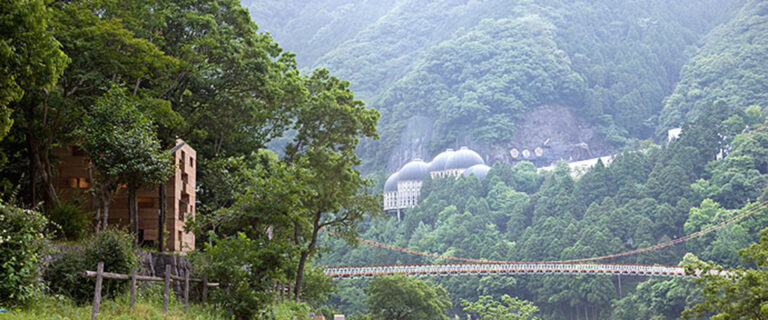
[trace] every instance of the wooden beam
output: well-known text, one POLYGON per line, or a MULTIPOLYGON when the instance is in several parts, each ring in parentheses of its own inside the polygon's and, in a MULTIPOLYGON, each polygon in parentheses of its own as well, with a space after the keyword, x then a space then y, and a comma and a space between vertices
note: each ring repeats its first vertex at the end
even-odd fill
MULTIPOLYGON (((102 278, 107 279, 131 280, 131 275, 115 273, 107 272, 102 272, 102 278)), ((162 277, 145 276, 136 274, 136 281, 155 281, 157 282, 164 281, 166 280, 162 277)), ((97 277, 97 272, 93 271, 84 271, 79 274, 84 277, 97 277)), ((184 277, 177 276, 175 275, 171 275, 170 278, 175 281, 185 281, 184 277)), ((220 283, 212 282, 207 282, 207 287, 218 287, 220 283)), ((196 279, 190 278, 189 281, 192 282, 204 282, 204 279, 196 279)))

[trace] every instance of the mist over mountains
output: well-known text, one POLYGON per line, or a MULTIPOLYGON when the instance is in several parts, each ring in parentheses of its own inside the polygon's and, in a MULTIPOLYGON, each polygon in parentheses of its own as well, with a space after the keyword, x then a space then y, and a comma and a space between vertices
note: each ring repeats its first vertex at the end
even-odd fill
MULTIPOLYGON (((481 151, 487 159, 514 162, 507 154, 511 148, 534 148, 561 136, 578 136, 580 132, 566 132, 560 135, 545 126, 539 129, 549 132, 538 141, 516 129, 534 126, 523 119, 535 117, 538 108, 555 106, 566 108, 601 136, 601 143, 619 149, 631 140, 663 137, 667 130, 693 119, 701 106, 736 92, 727 98, 737 109, 766 101, 765 79, 768 71, 757 62, 766 55, 765 4, 758 1, 570 1, 430 1, 406 0, 389 2, 367 1, 244 1, 256 23, 287 50, 296 52, 301 69, 325 68, 351 82, 357 96, 381 111, 380 141, 366 141, 361 149, 365 170, 394 169, 415 156, 429 158, 445 148, 469 145, 481 151)), ((586 151, 563 147, 561 151, 552 151, 545 160, 576 160, 612 151, 602 146, 586 151)), ((585 141, 555 141, 570 146, 585 141)))

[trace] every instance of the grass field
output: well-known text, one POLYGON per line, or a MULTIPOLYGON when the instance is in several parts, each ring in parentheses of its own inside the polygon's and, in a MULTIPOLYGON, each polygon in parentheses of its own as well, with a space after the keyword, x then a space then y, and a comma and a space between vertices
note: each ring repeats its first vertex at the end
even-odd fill
MULTIPOLYGON (((170 300, 168 314, 162 314, 162 297, 159 286, 148 290, 140 290, 136 304, 133 309, 129 308, 129 298, 126 294, 114 300, 103 300, 101 306, 98 318, 103 320, 108 319, 129 320, 127 319, 176 320, 188 319, 193 320, 230 320, 223 316, 221 310, 216 310, 209 305, 190 303, 189 310, 185 313, 183 309, 183 304, 174 298, 170 300)), ((53 296, 41 295, 37 298, 28 302, 25 306, 15 307, 0 306, 0 309, 8 309, 0 315, 0 320, 70 320, 91 319, 92 304, 78 305, 69 299, 61 296, 53 296)), ((305 304, 289 301, 269 307, 270 319, 283 320, 308 320, 309 309, 305 304)))
MULTIPOLYGON (((127 294, 114 300, 107 300, 102 302, 98 319, 166 319, 179 320, 183 319, 206 320, 212 320, 227 319, 218 315, 220 313, 207 306, 191 303, 188 312, 184 312, 182 303, 172 298, 169 304, 169 310, 167 314, 162 314, 162 296, 156 292, 146 291, 137 297, 137 302, 133 309, 129 308, 129 298, 127 294)), ((92 305, 78 305, 65 297, 45 296, 41 296, 21 307, 10 307, 0 306, 7 309, 5 313, 0 313, 0 320, 12 319, 17 320, 39 320, 43 319, 70 320, 90 319, 92 305)))

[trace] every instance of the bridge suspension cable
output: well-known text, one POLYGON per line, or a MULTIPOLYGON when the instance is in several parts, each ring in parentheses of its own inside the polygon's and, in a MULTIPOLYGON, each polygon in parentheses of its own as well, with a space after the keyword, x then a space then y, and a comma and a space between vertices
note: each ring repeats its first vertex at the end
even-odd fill
POLYGON ((561 263, 509 263, 505 264, 485 262, 487 263, 453 263, 419 264, 378 265, 336 266, 326 266, 324 272, 327 276, 339 279, 352 278, 352 279, 373 277, 378 275, 395 274, 404 274, 414 276, 481 275, 507 275, 530 274, 586 274, 611 275, 685 277, 698 277, 705 273, 712 275, 720 275, 719 271, 696 271, 687 275, 685 268, 678 266, 627 264, 561 263))
MULTIPOLYGON (((408 249, 358 237, 355 238, 364 244, 398 252, 447 260, 461 261, 479 263, 568 263, 595 261, 627 256, 653 251, 678 244, 693 239, 697 238, 732 224, 760 211, 768 206, 768 200, 744 210, 730 218, 725 220, 718 224, 710 226, 701 230, 685 236, 651 246, 608 255, 586 258, 562 260, 533 262, 522 262, 464 258, 425 252, 417 250, 408 249)), ((338 236, 338 234, 330 230, 321 229, 321 231, 331 235, 338 236)))

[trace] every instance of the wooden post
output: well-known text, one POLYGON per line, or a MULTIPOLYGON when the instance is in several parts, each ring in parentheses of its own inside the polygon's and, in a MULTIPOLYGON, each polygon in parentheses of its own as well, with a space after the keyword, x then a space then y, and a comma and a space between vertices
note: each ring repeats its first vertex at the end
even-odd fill
POLYGON ((137 277, 136 272, 137 274, 137 270, 134 266, 131 271, 131 277, 130 298, 130 308, 133 308, 135 304, 136 298, 136 285, 137 277))
POLYGON ((203 283, 202 294, 202 302, 205 303, 207 299, 208 289, 208 284, 207 275, 204 275, 202 283, 203 283))
POLYGON ((190 270, 188 268, 185 272, 184 291, 183 296, 184 294, 184 309, 185 313, 188 310, 189 296, 190 274, 190 270))
POLYGON ((169 289, 170 285, 171 269, 171 265, 166 263, 165 268, 164 286, 163 299, 163 313, 167 313, 169 301, 169 289))
POLYGON ((163 252, 165 248, 164 240, 164 236, 166 220, 166 212, 167 208, 166 199, 166 186, 163 182, 159 187, 159 221, 157 234, 158 244, 158 248, 159 252, 163 252))
POLYGON ((93 306, 91 320, 98 320, 97 315, 99 311, 101 295, 102 283, 103 279, 104 263, 102 262, 98 262, 97 267, 97 271, 95 288, 94 293, 93 306))

